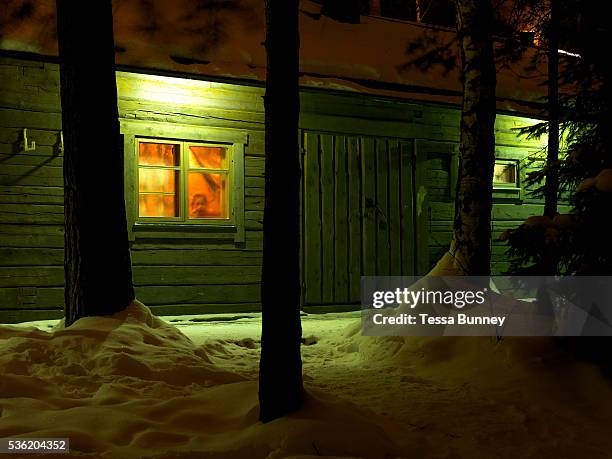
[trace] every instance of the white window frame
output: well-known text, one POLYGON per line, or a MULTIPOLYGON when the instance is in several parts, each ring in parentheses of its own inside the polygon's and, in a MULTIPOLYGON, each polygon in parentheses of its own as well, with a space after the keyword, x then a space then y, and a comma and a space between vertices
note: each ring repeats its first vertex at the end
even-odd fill
POLYGON ((508 183, 500 182, 493 182, 493 198, 494 202, 509 201, 519 202, 523 200, 523 191, 521 185, 521 175, 520 161, 516 159, 496 158, 495 161, 495 165, 501 164, 506 165, 513 165, 515 168, 515 182, 513 185, 508 183))

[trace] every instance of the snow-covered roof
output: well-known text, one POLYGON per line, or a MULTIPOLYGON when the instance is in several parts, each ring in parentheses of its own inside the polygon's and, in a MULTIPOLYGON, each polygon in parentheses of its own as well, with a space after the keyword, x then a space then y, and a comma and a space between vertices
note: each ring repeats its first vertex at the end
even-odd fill
MULTIPOLYGON (((417 57, 439 46, 448 46, 447 60, 458 62, 458 52, 453 31, 378 17, 362 16, 359 24, 341 23, 320 14, 321 6, 308 0, 302 0, 300 6, 300 84, 305 87, 352 91, 383 96, 457 104, 461 103, 461 86, 458 67, 449 70, 441 63, 429 65, 424 71, 409 63, 417 57), (424 44, 409 53, 408 48, 417 43, 424 44)), ((264 47, 265 23, 263 4, 260 0, 230 0, 223 2, 196 2, 189 0, 115 0, 113 4, 115 21, 116 60, 119 65, 127 67, 195 75, 205 78, 237 79, 260 83, 265 81, 266 56, 264 47)), ((39 0, 35 2, 11 0, 4 14, 6 19, 0 22, 0 50, 20 51, 52 56, 57 55, 54 0, 39 0)), ((541 103, 545 74, 528 69, 529 56, 520 63, 499 70, 497 95, 499 109, 533 113, 534 104, 541 103)))

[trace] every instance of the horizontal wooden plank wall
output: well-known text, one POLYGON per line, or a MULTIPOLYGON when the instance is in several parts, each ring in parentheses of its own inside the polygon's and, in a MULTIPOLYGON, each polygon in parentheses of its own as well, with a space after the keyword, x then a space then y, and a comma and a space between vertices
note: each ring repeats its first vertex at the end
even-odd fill
POLYGON ((0 322, 15 322, 26 319, 58 318, 63 315, 61 309, 63 301, 63 196, 62 159, 56 147, 61 126, 58 91, 58 75, 56 66, 35 62, 1 59, 0 64, 0 78, 3 83, 0 87, 0 188, 0 322), (19 152, 20 135, 23 128, 28 129, 28 140, 36 141, 36 150, 19 152))
POLYGON ((248 142, 245 146, 245 219, 246 243, 206 239, 197 240, 183 239, 136 239, 131 246, 134 275, 138 298, 159 314, 173 314, 206 312, 259 311, 263 214, 264 178, 263 89, 200 81, 120 73, 117 82, 118 87, 120 116, 125 119, 194 126, 231 128, 248 131, 248 142))
MULTIPOLYGON (((427 158, 428 214, 428 240, 429 265, 427 269, 431 269, 448 249, 451 242, 454 210, 454 200, 456 179, 459 144, 456 140, 447 142, 423 141, 417 143, 427 158)), ((492 216, 492 251, 491 266, 492 274, 505 274, 509 268, 510 261, 507 255, 507 244, 499 239, 502 232, 509 229, 518 227, 529 216, 543 214, 543 201, 530 195, 536 186, 528 186, 521 182, 523 190, 520 201, 510 202, 494 197, 494 204, 492 216)), ((528 172, 535 170, 542 165, 542 148, 547 139, 527 139, 518 136, 517 129, 535 123, 531 120, 502 115, 498 115, 496 123, 496 158, 517 160, 522 182, 528 172)), ((565 202, 560 208, 561 213, 570 211, 565 202)))
MULTIPOLYGON (((207 82, 162 78, 119 73, 118 78, 119 108, 121 118, 198 126, 233 128, 248 132, 248 143, 245 147, 245 217, 246 239, 244 243, 219 240, 136 239, 132 245, 132 257, 137 297, 159 314, 259 310, 264 182, 263 89, 207 82)), ((0 74, 3 84, 0 88, 0 240, 0 323, 61 317, 63 305, 63 195, 62 158, 58 148, 61 123, 58 68, 55 64, 0 58, 0 74), (33 151, 20 151, 19 142, 23 127, 27 129, 28 140, 37 142, 33 151)))
MULTIPOLYGON (((138 297, 159 313, 181 313, 258 310, 259 306, 264 186, 263 88, 202 81, 120 73, 118 79, 120 117, 125 119, 240 129, 248 133, 248 143, 245 147, 245 243, 215 240, 137 239, 131 246, 138 297)), ((0 322, 61 317, 63 301, 63 196, 62 159, 59 149, 61 122, 58 67, 54 64, 0 56, 0 187, 0 322), (28 140, 37 142, 35 150, 23 151, 19 146, 23 128, 27 128, 28 140)), ((344 213, 332 213, 336 207, 346 205, 353 209, 356 196, 350 192, 345 197, 342 190, 352 188, 351 169, 362 165, 350 161, 350 152, 360 147, 359 138, 388 137, 410 142, 414 139, 444 143, 458 143, 459 111, 453 108, 353 94, 303 90, 301 95, 302 111, 300 121, 304 129, 314 128, 345 137, 323 160, 324 167, 339 168, 345 155, 348 159, 348 181, 338 180, 329 200, 321 203, 337 225, 344 225, 344 213)), ((433 152, 419 176, 422 183, 413 185, 425 207, 416 209, 428 219, 419 222, 427 236, 421 243, 433 264, 449 239, 452 215, 451 190, 445 185, 452 180, 452 161, 443 154, 433 152)), ((499 114, 497 128, 499 148, 522 155, 526 148, 534 149, 537 145, 517 138, 513 129, 526 123, 519 118, 499 114)), ((522 216, 538 208, 514 206, 497 219, 494 229, 498 232, 521 221, 522 216)), ((350 261, 358 255, 348 239, 334 246, 334 257, 350 261)), ((354 269, 349 267, 347 297, 354 298, 357 292, 354 269)), ((353 228, 360 215, 349 212, 346 216, 348 227, 353 228)), ((401 231, 414 229, 407 221, 401 231)))
MULTIPOLYGON (((362 95, 339 95, 321 94, 310 99, 306 98, 302 104, 302 121, 313 127, 331 126, 330 131, 337 130, 383 136, 398 136, 415 140, 417 157, 426 162, 416 185, 417 212, 419 216, 416 227, 418 235, 417 252, 422 253, 416 274, 424 274, 430 270, 449 247, 452 230, 454 207, 454 185, 456 181, 456 162, 458 153, 460 112, 447 107, 404 101, 375 100, 362 95)), ((542 148, 546 143, 546 138, 530 139, 518 135, 518 129, 534 124, 536 120, 498 113, 495 127, 497 159, 518 159, 522 176, 541 165, 542 148)), ((497 239, 503 230, 518 226, 530 215, 542 214, 542 200, 529 196, 534 187, 524 187, 521 203, 496 202, 493 218, 493 244, 492 270, 496 275, 505 272, 509 266, 504 243, 497 239)), ((567 205, 560 210, 568 211, 567 205)))

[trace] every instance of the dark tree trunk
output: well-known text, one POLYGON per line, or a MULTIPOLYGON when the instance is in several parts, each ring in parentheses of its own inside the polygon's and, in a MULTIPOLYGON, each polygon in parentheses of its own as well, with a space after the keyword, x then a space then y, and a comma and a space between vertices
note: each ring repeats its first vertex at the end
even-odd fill
POLYGON ((492 35, 493 14, 490 0, 456 0, 457 14, 457 24, 462 61, 463 97, 460 132, 461 137, 459 169, 456 198, 452 254, 455 266, 459 271, 467 275, 490 275, 490 232, 492 201, 492 182, 495 157, 495 147, 494 128, 496 113, 496 101, 495 97, 496 75, 492 35))
POLYGON ((83 1, 57 0, 57 23, 60 65, 62 119, 64 139, 65 235, 65 292, 66 326, 83 316, 112 314, 123 309, 134 299, 124 200, 123 151, 119 128, 115 73, 112 10, 111 0, 83 1))
POLYGON ((299 409, 302 403, 303 390, 300 348, 301 340, 299 244, 300 239, 299 212, 299 192, 301 176, 299 160, 299 143, 298 132, 299 102, 298 83, 299 59, 298 0, 266 0, 266 28, 267 72, 265 102, 265 140, 266 148, 264 225, 262 283, 262 347, 259 383, 260 419, 267 422, 299 409))
POLYGON ((548 100, 549 112, 547 158, 547 171, 544 192, 544 215, 553 218, 557 213, 559 178, 557 166, 559 154, 559 71, 559 55, 558 51, 559 45, 559 40, 558 33, 559 25, 558 10, 559 4, 558 0, 550 0, 550 7, 548 47, 547 58, 548 56, 548 100))

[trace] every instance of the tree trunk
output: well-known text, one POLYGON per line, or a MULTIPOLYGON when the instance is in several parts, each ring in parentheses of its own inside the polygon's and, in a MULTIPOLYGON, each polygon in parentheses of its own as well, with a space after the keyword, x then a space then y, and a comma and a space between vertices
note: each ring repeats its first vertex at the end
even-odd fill
POLYGON ((553 218, 557 213, 559 178, 557 165, 559 154, 559 80, 559 55, 558 51, 559 45, 558 29, 559 29, 558 9, 559 5, 558 0, 550 0, 549 32, 547 58, 548 56, 548 100, 549 112, 547 158, 547 171, 544 192, 544 215, 553 218))
POLYGON ((298 76, 299 62, 298 0, 266 0, 266 25, 267 74, 265 100, 265 141, 266 147, 263 258, 261 295, 263 315, 262 320, 262 346, 259 381, 260 419, 265 423, 301 408, 303 394, 301 350, 299 243, 300 239, 299 210, 300 169, 298 128, 299 108, 298 76))
POLYGON ((124 199, 123 150, 119 128, 115 73, 112 10, 111 0, 84 2, 57 0, 57 23, 60 65, 60 85, 64 147, 65 245, 65 292, 66 326, 81 317, 110 314, 124 309, 134 298, 124 199))
POLYGON ((456 0, 458 33, 460 44, 462 63, 463 97, 460 132, 460 158, 455 208, 454 231, 451 252, 454 258, 455 269, 467 275, 480 275, 485 276, 490 274, 491 237, 492 183, 495 155, 494 127, 496 112, 496 101, 495 96, 496 78, 492 34, 493 13, 490 0, 456 0))

